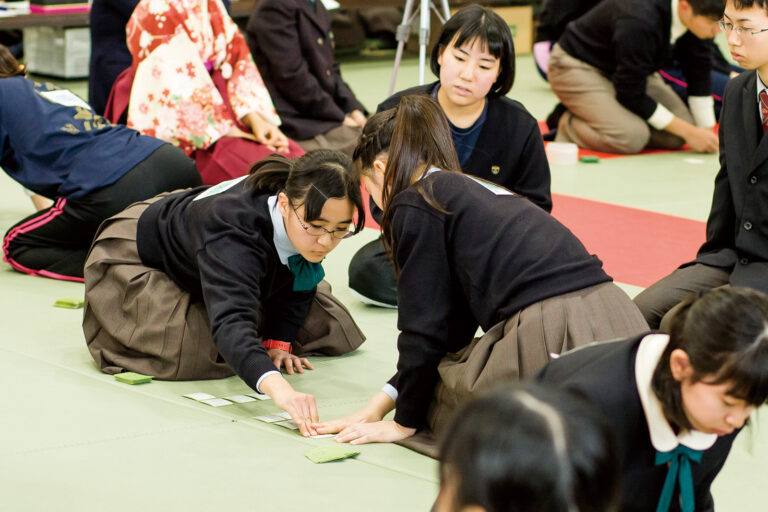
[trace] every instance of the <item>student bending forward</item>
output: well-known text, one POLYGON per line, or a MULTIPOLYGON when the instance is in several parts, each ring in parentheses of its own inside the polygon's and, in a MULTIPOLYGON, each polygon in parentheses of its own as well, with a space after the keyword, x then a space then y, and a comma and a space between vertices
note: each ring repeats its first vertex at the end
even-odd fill
POLYGON ((383 238, 394 259, 398 277, 399 371, 365 409, 344 419, 319 425, 319 432, 341 431, 337 441, 398 441, 428 425, 439 432, 455 406, 473 393, 503 378, 517 379, 532 376, 552 355, 589 342, 642 332, 648 326, 628 296, 611 282, 597 257, 589 254, 577 238, 537 205, 489 182, 455 172, 459 166, 446 119, 439 105, 427 96, 403 96, 397 108, 373 115, 366 126, 355 155, 368 191, 383 211, 383 238), (377 422, 395 406, 395 421, 377 422), (472 341, 479 325, 486 334, 472 341))
POLYGON ((238 374, 252 389, 270 395, 278 406, 291 414, 305 436, 313 433, 308 424, 318 419, 314 397, 294 391, 278 370, 283 365, 289 374, 311 365, 290 352, 339 355, 355 349, 365 340, 346 310, 331 295, 320 263, 349 233, 357 209, 356 233, 365 222, 358 180, 350 177, 351 160, 339 152, 320 150, 292 160, 276 155, 256 163, 249 175, 214 186, 182 191, 135 204, 103 223, 86 262, 85 275, 86 298, 84 329, 90 352, 104 373, 135 371, 168 380, 213 379, 238 374))

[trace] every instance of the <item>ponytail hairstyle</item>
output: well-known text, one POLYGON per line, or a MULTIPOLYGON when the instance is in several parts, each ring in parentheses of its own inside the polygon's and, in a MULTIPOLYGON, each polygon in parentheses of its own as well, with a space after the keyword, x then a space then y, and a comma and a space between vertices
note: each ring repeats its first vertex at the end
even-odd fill
POLYGON ((613 434, 604 417, 590 404, 581 397, 564 390, 554 390, 530 383, 525 385, 505 384, 465 404, 455 415, 440 444, 440 470, 441 490, 452 485, 454 501, 449 508, 455 512, 472 505, 480 506, 487 512, 616 512, 619 506, 619 463, 613 434))
POLYGON ((361 194, 359 177, 352 173, 352 163, 349 157, 338 151, 320 149, 309 152, 298 158, 288 159, 282 155, 274 154, 255 163, 251 168, 246 183, 246 188, 252 188, 275 194, 284 192, 295 209, 304 204, 304 220, 309 223, 319 218, 326 200, 332 198, 346 198, 353 203, 357 212, 354 233, 361 233, 365 223, 365 214, 361 194))
POLYGON ((0 78, 7 78, 17 76, 24 76, 26 72, 25 66, 21 66, 14 56, 11 53, 6 46, 0 44, 0 78))
POLYGON ((669 363, 672 350, 681 349, 688 354, 694 372, 693 382, 705 381, 713 385, 729 383, 728 394, 758 408, 768 400, 768 294, 744 287, 723 287, 704 293, 691 296, 682 305, 671 321, 669 342, 654 372, 652 379, 652 389, 661 403, 666 419, 681 429, 693 429, 690 421, 686 415, 682 404, 681 383, 674 379, 669 363))
POLYGON ((407 95, 401 97, 396 108, 377 113, 368 120, 353 155, 359 172, 372 172, 374 160, 382 153, 388 154, 384 178, 384 185, 382 197, 383 214, 381 223, 383 243, 395 265, 395 271, 400 272, 393 255, 395 242, 392 231, 392 200, 401 192, 413 186, 429 205, 443 213, 447 213, 437 202, 433 195, 431 182, 420 180, 422 173, 432 167, 440 168, 444 171, 460 172, 461 167, 453 145, 449 124, 442 109, 431 97, 423 95, 407 95))

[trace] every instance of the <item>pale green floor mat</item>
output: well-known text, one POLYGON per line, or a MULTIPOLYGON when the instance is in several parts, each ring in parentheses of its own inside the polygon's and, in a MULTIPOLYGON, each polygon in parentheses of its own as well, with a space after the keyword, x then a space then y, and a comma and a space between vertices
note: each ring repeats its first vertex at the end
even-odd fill
MULTIPOLYGON (((252 419, 256 416, 278 412, 271 400, 214 408, 181 397, 190 392, 206 392, 219 397, 250 392, 238 377, 218 381, 158 382, 130 387, 98 372, 86 349, 80 327, 82 311, 53 308, 54 301, 63 297, 82 297, 82 285, 26 276, 0 264, 0 458, 0 510, 12 512, 57 510, 170 511, 246 510, 251 511, 428 511, 437 492, 437 464, 432 460, 394 445, 365 445, 357 458, 320 465, 312 464, 303 454, 331 439, 307 440, 288 430, 252 419)), ((677 153, 604 160, 597 164, 553 167, 553 192, 705 221, 708 212, 717 157, 677 153)), ((368 338, 357 352, 338 358, 312 358, 317 370, 288 379, 297 389, 316 395, 322 419, 330 419, 357 410, 393 374, 396 360, 396 312, 362 305, 353 298, 347 286, 347 265, 355 250, 378 235, 370 230, 341 244, 325 263, 326 275, 336 294, 349 308, 368 338)), ((740 438, 713 488, 718 512, 767 510, 768 416, 765 411, 740 438)), ((344 76, 370 110, 386 97, 392 64, 385 61, 355 62, 342 65, 344 76)), ((509 96, 521 100, 538 119, 544 118, 557 101, 536 73, 530 57, 519 58, 516 84, 509 96)), ((19 186, 0 173, 0 228, 2 232, 33 209, 19 186)), ((417 61, 408 58, 401 69, 398 88, 416 85, 417 61)), ((88 97, 83 81, 63 84, 88 97)), ((624 287, 632 295, 640 288, 624 287)))

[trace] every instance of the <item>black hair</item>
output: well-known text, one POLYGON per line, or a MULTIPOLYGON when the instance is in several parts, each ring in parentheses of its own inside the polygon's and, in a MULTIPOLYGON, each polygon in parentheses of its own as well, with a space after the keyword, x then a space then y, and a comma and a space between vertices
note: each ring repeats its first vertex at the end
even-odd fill
POLYGON ((475 505, 484 508, 486 512, 593 512, 610 512, 618 510, 620 469, 614 438, 606 419, 584 399, 568 391, 551 389, 529 383, 523 386, 507 384, 480 396, 459 409, 441 441, 440 458, 441 489, 452 485, 455 492, 453 509, 457 511, 466 506, 475 505))
POLYGON ((281 155, 274 154, 257 162, 251 167, 246 186, 274 193, 284 192, 294 207, 305 205, 304 216, 306 221, 310 222, 319 218, 326 200, 330 198, 348 198, 356 208, 357 214, 354 233, 361 233, 365 223, 365 216, 361 194, 359 177, 353 173, 351 159, 346 155, 338 151, 320 149, 311 151, 298 158, 288 159, 281 155))
POLYGON ((26 72, 26 68, 20 65, 17 60, 6 46, 0 44, 0 78, 7 78, 15 76, 24 76, 26 72))
POLYGON ((441 212, 446 213, 434 198, 430 183, 418 179, 417 172, 434 167, 447 171, 460 172, 461 168, 453 143, 447 118, 438 103, 427 95, 407 95, 401 97, 396 108, 380 112, 368 119, 353 155, 358 172, 371 169, 377 156, 383 152, 389 153, 384 178, 382 227, 382 240, 398 273, 399 269, 394 258, 394 241, 391 223, 393 210, 389 207, 393 198, 412 185, 429 205, 441 212))
POLYGON ((490 90, 489 95, 500 96, 506 95, 513 85, 515 76, 515 52, 510 27, 499 15, 489 8, 475 4, 471 4, 463 8, 451 16, 444 25, 437 41, 432 50, 430 63, 432 72, 439 77, 440 69, 438 58, 452 41, 455 47, 460 47, 466 42, 478 41, 490 54, 499 59, 499 75, 490 90))
MULTIPOLYGON (((711 19, 720 20, 723 16, 726 3, 726 0, 684 0, 689 4, 690 4, 694 15, 700 16, 704 16, 711 19)), ((735 4, 739 4, 739 0, 735 0, 735 4)), ((764 0, 756 0, 761 2, 764 0)))
POLYGON ((763 405, 768 399, 768 295, 752 289, 741 287, 722 287, 687 299, 672 319, 670 325, 670 340, 653 374, 652 389, 660 401, 667 419, 681 429, 692 429, 691 424, 684 411, 679 382, 674 379, 670 365, 670 356, 673 350, 680 349, 688 354, 694 373, 693 382, 705 381, 709 384, 730 384, 728 394, 755 406, 763 405))
POLYGON ((754 6, 760 7, 761 8, 768 13, 768 0, 733 0, 733 3, 736 9, 748 9, 754 6))

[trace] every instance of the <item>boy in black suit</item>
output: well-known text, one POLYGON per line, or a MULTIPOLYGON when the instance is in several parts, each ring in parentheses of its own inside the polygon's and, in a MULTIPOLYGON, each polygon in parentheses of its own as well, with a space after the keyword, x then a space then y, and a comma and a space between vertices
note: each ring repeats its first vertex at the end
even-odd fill
POLYGON ((246 36, 249 47, 282 122, 281 129, 307 151, 322 148, 339 150, 351 155, 366 120, 365 109, 341 77, 339 66, 334 60, 333 43, 328 12, 320 0, 260 0, 246 27, 246 36))
MULTIPOLYGON (((574 142, 583 148, 614 153, 637 153, 646 146, 673 149, 688 143, 696 152, 717 152, 717 138, 710 128, 714 125, 713 101, 710 95, 711 48, 705 40, 714 37, 718 31, 717 21, 722 15, 724 0, 604 0, 586 14, 570 24, 552 51, 549 63, 549 80, 553 90, 567 109, 558 122, 557 141, 574 142), (665 65, 672 50, 671 42, 687 30, 691 33, 682 48, 682 55, 675 56, 689 69, 688 102, 690 110, 656 72, 665 65)), ((679 41, 675 48, 676 54, 681 50, 679 41)))
POLYGON ((747 286, 768 293, 768 138, 763 136, 768 124, 768 93, 764 93, 768 79, 768 0, 728 0, 721 25, 727 36, 730 51, 737 64, 748 70, 730 82, 726 88, 720 127, 720 170, 716 178, 712 206, 707 225, 707 238, 694 261, 684 265, 637 296, 635 300, 652 329, 657 328, 665 314, 670 313, 661 326, 665 326, 673 313, 669 311, 688 294, 724 285, 747 286))

